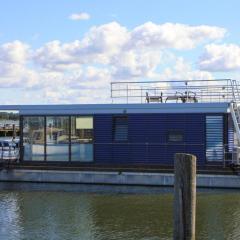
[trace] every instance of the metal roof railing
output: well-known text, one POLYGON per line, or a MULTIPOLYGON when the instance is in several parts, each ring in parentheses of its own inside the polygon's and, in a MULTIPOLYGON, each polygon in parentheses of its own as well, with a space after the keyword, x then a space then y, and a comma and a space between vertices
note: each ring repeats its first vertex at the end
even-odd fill
POLYGON ((213 80, 185 80, 163 81, 142 81, 120 82, 111 82, 111 98, 114 103, 118 102, 135 103, 166 103, 175 102, 179 103, 202 102, 233 102, 240 103, 240 95, 239 84, 236 80, 228 79, 217 79, 213 80))

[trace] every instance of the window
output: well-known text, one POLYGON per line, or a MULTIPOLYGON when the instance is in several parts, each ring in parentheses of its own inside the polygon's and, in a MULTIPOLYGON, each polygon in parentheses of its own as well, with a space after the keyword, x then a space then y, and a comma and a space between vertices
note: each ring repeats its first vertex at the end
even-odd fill
POLYGON ((216 116, 212 115, 210 116, 206 116, 206 153, 207 161, 223 161, 223 116, 216 116))
POLYGON ((39 161, 44 161, 44 144, 45 140, 44 121, 44 117, 23 117, 23 159, 28 161, 32 160, 39 161))
POLYGON ((121 116, 123 117, 114 117, 114 129, 113 134, 114 132, 114 138, 113 136, 114 141, 127 141, 128 139, 128 118, 125 116, 121 116))
POLYGON ((75 117, 71 117, 71 160, 74 161, 79 161, 86 162, 93 161, 93 117, 91 116, 73 116, 75 117))
POLYGON ((168 133, 168 142, 183 142, 184 138, 183 132, 179 130, 170 130, 168 133))
POLYGON ((46 118, 46 152, 47 156, 46 157, 47 161, 68 161, 69 159, 69 117, 67 116, 50 116, 46 118))
POLYGON ((36 160, 37 161, 79 161, 86 162, 93 161, 93 116, 22 116, 23 146, 23 160, 28 161, 36 160))

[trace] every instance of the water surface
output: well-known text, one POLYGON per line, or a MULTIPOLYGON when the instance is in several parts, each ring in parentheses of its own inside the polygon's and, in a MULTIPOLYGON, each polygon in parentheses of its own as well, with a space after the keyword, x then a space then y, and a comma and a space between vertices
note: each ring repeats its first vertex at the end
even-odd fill
MULTIPOLYGON (((118 193, 109 191, 104 193, 68 192, 36 191, 14 191, 0 191, 0 239, 7 240, 47 240, 51 239, 78 240, 94 240, 121 239, 142 240, 172 239, 173 224, 172 217, 172 205, 173 197, 171 191, 154 191, 146 193, 122 193, 118 193)), ((210 192, 199 192, 197 196, 197 239, 240 239, 240 192, 228 191, 212 191, 210 192)))

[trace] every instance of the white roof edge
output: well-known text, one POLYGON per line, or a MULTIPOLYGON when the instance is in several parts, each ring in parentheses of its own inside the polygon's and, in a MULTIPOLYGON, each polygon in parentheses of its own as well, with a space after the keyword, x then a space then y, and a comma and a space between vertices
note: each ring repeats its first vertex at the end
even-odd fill
POLYGON ((19 111, 21 115, 28 114, 39 115, 44 114, 48 115, 53 114, 53 115, 60 114, 103 114, 107 113, 111 114, 130 113, 224 113, 228 112, 229 103, 224 103, 163 103, 141 104, 86 104, 52 105, 0 105, 0 110, 14 110, 19 111))

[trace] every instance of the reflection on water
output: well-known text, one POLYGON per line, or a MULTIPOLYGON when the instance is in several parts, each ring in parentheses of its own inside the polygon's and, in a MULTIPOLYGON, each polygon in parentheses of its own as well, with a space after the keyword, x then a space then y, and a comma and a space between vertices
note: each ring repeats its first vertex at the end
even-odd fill
MULTIPOLYGON (((154 194, 121 194, 65 192, 48 192, 46 191, 36 192, 0 191, 0 239, 9 240, 31 240, 46 239, 89 240, 94 239, 98 240, 113 239, 142 239, 146 240, 165 239, 172 239, 172 203, 173 197, 171 193, 165 192, 154 194)), ((240 239, 240 194, 237 192, 200 192, 197 197, 197 239, 240 239)))

